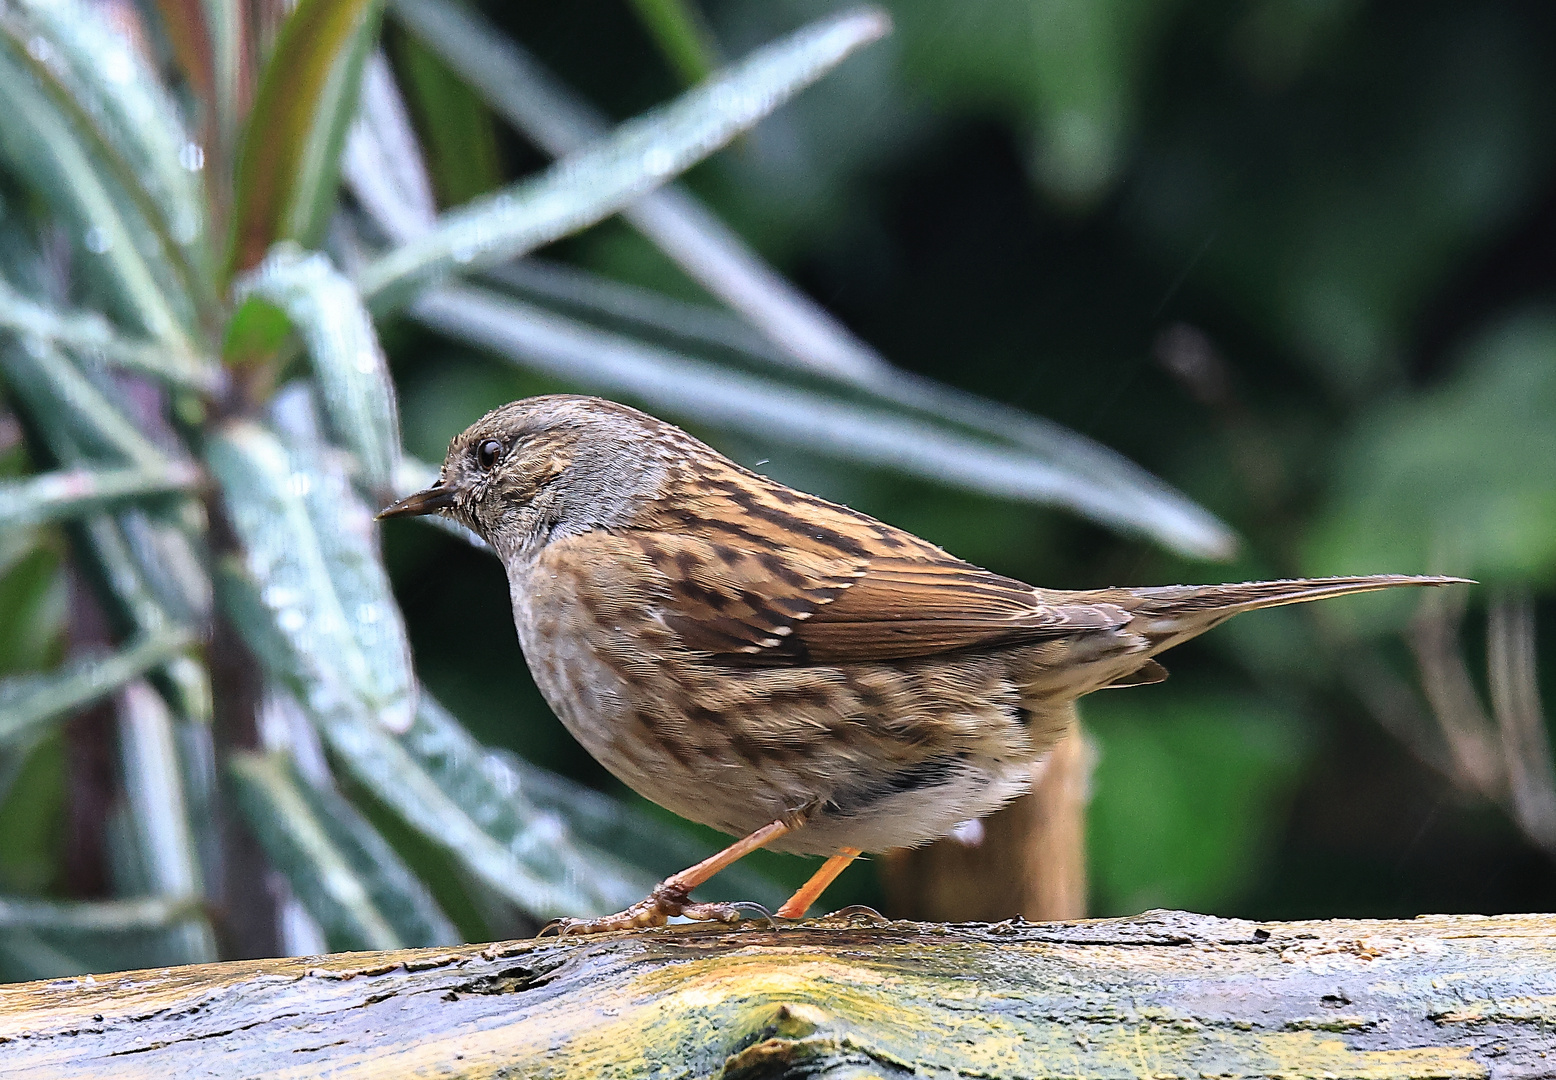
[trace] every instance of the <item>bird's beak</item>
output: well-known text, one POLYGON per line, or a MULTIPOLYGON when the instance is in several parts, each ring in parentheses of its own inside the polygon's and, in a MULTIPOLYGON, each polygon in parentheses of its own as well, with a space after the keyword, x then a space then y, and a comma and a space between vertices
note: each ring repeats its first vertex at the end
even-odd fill
POLYGON ((376 516, 379 520, 395 517, 428 515, 454 506, 454 489, 440 483, 406 497, 380 511, 376 516))

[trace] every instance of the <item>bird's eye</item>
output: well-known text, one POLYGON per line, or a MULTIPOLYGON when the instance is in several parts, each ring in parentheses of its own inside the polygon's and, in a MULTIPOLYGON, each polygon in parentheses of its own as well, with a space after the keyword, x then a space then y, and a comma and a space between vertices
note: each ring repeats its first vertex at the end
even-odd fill
POLYGON ((495 439, 488 439, 481 442, 476 448, 476 457, 479 467, 485 470, 491 469, 495 464, 503 448, 502 443, 495 439))

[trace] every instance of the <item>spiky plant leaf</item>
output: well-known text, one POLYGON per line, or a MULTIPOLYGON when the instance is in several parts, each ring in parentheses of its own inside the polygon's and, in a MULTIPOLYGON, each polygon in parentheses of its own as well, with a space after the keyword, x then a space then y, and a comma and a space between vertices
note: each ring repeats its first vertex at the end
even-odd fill
POLYGON ((215 299, 206 215, 208 202, 202 181, 204 153, 186 132, 170 94, 124 36, 109 27, 94 8, 77 0, 21 0, 10 7, 18 32, 25 35, 30 56, 47 69, 83 116, 88 117, 115 170, 126 177, 125 189, 143 195, 160 234, 166 237, 170 255, 179 263, 180 277, 201 309, 208 309, 215 299))
POLYGON ((14 20, 0 19, 0 127, 0 153, 71 227, 74 240, 86 256, 85 269, 107 287, 119 318, 186 354, 195 352, 191 339, 196 317, 185 276, 177 266, 166 235, 149 216, 144 193, 135 190, 136 178, 124 168, 114 169, 109 149, 44 63, 34 58, 28 48, 34 43, 14 20))
POLYGON ((79 468, 36 475, 20 481, 0 481, 0 530, 89 515, 114 504, 175 492, 189 492, 198 481, 198 472, 186 463, 170 462, 160 471, 138 468, 96 470, 79 468))
MULTIPOLYGON (((771 267, 742 238, 681 187, 666 186, 623 209, 624 216, 694 280, 759 330, 766 343, 738 349, 748 358, 826 378, 865 391, 872 398, 944 421, 1030 458, 1034 480, 1055 472, 1067 475, 1072 486, 1095 488, 1099 499, 1116 506, 1133 505, 1138 529, 1166 546, 1199 558, 1228 558, 1237 548, 1236 534, 1211 515, 1121 455, 1055 423, 896 368, 771 267)), ((603 136, 606 126, 598 113, 564 86, 515 43, 495 31, 479 14, 447 0, 392 0, 394 16, 481 93, 496 110, 549 154, 562 157, 603 136)), ((668 317, 684 323, 684 311, 668 317)), ((645 298, 631 305, 640 312, 645 298)))
POLYGON ((67 350, 86 361, 110 365, 153 376, 185 389, 209 392, 218 388, 224 376, 208 358, 182 353, 168 344, 129 337, 119 332, 100 313, 93 311, 64 311, 34 302, 0 279, 0 328, 25 336, 33 336, 67 350))
MULTIPOLYGON (((117 706, 120 761, 127 803, 127 819, 146 874, 146 891, 152 895, 174 899, 203 895, 204 882, 186 795, 173 714, 147 682, 128 683, 119 693, 117 706)), ((193 919, 166 934, 166 952, 174 963, 208 962, 216 959, 216 943, 208 922, 193 919)))
POLYGON ((260 586, 260 596, 272 624, 300 654, 327 657, 336 693, 348 697, 384 726, 403 731, 413 717, 415 688, 403 623, 375 548, 371 515, 351 491, 342 466, 322 444, 286 446, 271 432, 251 421, 234 421, 215 434, 206 448, 209 465, 222 487, 228 515, 242 541, 247 572, 260 586))
POLYGON ((307 254, 295 245, 285 242, 277 245, 255 271, 238 282, 237 295, 263 297, 284 311, 304 338, 330 424, 341 444, 355 455, 364 485, 382 497, 392 494, 400 456, 399 421, 395 389, 371 319, 354 285, 322 253, 307 254))
MULTIPOLYGON (((443 791, 490 835, 518 851, 543 843, 555 847, 559 838, 585 851, 595 849, 590 860, 598 865, 614 858, 624 866, 639 867, 644 887, 713 854, 714 848, 696 841, 609 796, 514 756, 484 747, 424 689, 418 699, 417 720, 400 741, 443 791)), ((787 897, 789 891, 739 863, 720 874, 719 883, 729 894, 775 907, 787 897)))
POLYGON ((883 12, 868 9, 821 20, 755 53, 713 79, 660 108, 622 125, 611 136, 555 165, 537 177, 443 215, 434 231, 402 244, 364 269, 359 279, 363 294, 376 311, 403 304, 417 289, 449 273, 475 270, 501 262, 601 220, 712 153, 832 68, 855 49, 884 35, 890 24, 883 12))
POLYGON ((34 727, 97 701, 189 648, 193 641, 187 631, 171 630, 148 635, 121 650, 101 655, 84 654, 49 674, 15 676, 0 680, 0 745, 26 738, 34 727))
POLYGON ((62 931, 78 935, 123 933, 129 931, 165 928, 201 915, 201 898, 191 895, 177 898, 159 897, 98 901, 63 901, 27 900, 11 897, 0 897, 0 931, 31 930, 62 931))
POLYGON ((282 757, 252 753, 235 754, 228 767, 234 793, 245 819, 273 862, 284 873, 305 909, 320 923, 332 950, 381 950, 405 947, 407 943, 375 901, 374 893, 357 865, 341 850, 304 792, 306 784, 282 757))

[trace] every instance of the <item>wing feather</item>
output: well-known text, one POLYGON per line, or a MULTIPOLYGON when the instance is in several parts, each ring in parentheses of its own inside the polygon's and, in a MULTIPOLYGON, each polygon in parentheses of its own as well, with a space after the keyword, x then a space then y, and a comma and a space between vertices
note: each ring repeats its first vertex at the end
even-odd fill
POLYGON ((723 662, 745 666, 789 666, 913 658, 995 644, 1018 642, 1122 626, 1130 616, 1118 605, 1078 603, 940 554, 902 557, 789 551, 781 553, 782 574, 775 571, 771 552, 731 551, 728 545, 685 534, 641 533, 635 537, 654 564, 664 569, 668 596, 661 615, 685 647, 723 662))

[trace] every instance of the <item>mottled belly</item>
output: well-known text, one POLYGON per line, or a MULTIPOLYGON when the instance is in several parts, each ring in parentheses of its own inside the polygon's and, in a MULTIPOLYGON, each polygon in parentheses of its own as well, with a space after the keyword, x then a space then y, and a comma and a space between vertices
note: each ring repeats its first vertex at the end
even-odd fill
POLYGON ((996 658, 970 658, 959 666, 946 661, 807 668, 733 669, 654 659, 674 643, 656 639, 655 626, 625 628, 610 650, 598 649, 599 625, 589 628, 597 642, 586 649, 576 613, 565 606, 549 611, 514 605, 525 655, 538 686, 565 726, 594 757, 634 791, 685 818, 739 836, 779 818, 806 823, 772 847, 802 853, 829 854, 846 845, 874 852, 942 837, 960 822, 989 813, 1027 789, 1033 766, 1053 740, 1032 741, 1032 718, 996 658))

